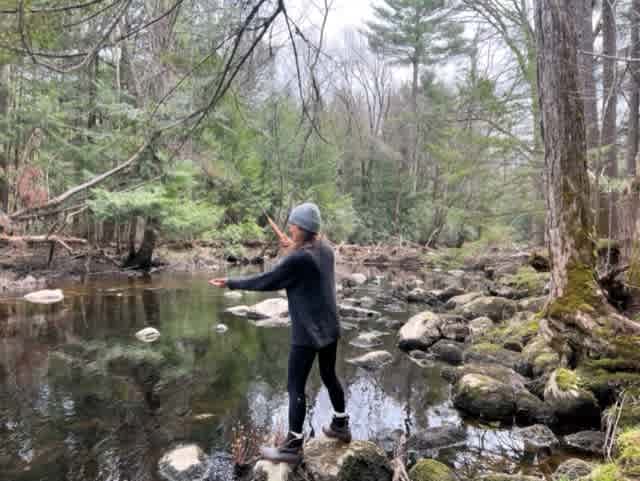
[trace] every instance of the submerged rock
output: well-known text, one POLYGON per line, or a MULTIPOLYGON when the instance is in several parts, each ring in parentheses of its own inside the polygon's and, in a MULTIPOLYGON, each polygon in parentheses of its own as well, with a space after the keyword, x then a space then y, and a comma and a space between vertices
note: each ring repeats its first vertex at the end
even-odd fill
POLYGON ((464 443, 466 438, 466 431, 463 426, 451 424, 444 424, 444 425, 419 431, 411 435, 407 441, 407 447, 420 453, 425 453, 432 450, 447 447, 458 445, 464 443))
POLYGON ((151 343, 156 341, 160 336, 160 332, 156 329, 152 327, 146 327, 136 332, 135 337, 139 340, 146 343, 151 343))
POLYGON ((225 298, 232 299, 239 299, 243 297, 243 296, 242 292, 233 290, 228 290, 230 291, 226 291, 223 295, 225 298))
POLYGON ((445 308, 449 310, 456 310, 478 298, 483 296, 482 292, 473 292, 464 294, 450 298, 445 304, 445 308))
POLYGON ((249 319, 259 320, 264 319, 280 318, 288 316, 288 300, 281 298, 273 298, 271 299, 267 299, 252 306, 247 310, 246 315, 249 319))
POLYGON ((348 445, 335 440, 322 438, 312 440, 305 445, 304 456, 306 469, 314 481, 392 481, 392 470, 384 452, 374 444, 366 441, 354 440, 348 445))
POLYGON ((453 471, 446 465, 434 459, 421 459, 413 466, 409 472, 409 475, 412 481, 456 481, 457 478, 453 471))
POLYGON ((240 306, 235 306, 225 309, 224 313, 228 313, 241 317, 245 317, 250 308, 248 307, 250 306, 242 305, 238 305, 240 306))
POLYGON ((393 358, 392 354, 387 351, 379 350, 381 351, 374 351, 363 355, 356 358, 348 359, 346 361, 350 363, 368 370, 376 370, 381 368, 385 365, 391 362, 393 358))
POLYGON ((339 304, 338 309, 341 316, 357 319, 375 319, 380 317, 381 313, 377 311, 367 309, 347 304, 339 304))
POLYGON ((403 350, 408 351, 416 349, 426 350, 443 336, 439 328, 443 323, 442 318, 434 313, 429 311, 425 311, 411 317, 402 327, 399 332, 398 347, 403 350))
POLYGON ((554 481, 577 481, 581 478, 590 474, 594 467, 592 464, 580 459, 575 458, 571 458, 560 464, 553 474, 552 479, 554 481))
POLYGON ((29 302, 39 304, 51 304, 59 302, 63 300, 64 296, 62 290, 58 289, 50 290, 45 289, 27 294, 23 298, 29 302))
POLYGON ((361 348, 367 349, 378 346, 382 345, 381 337, 388 335, 382 332, 376 331, 372 331, 370 332, 362 333, 356 337, 356 338, 349 342, 350 345, 361 348))
POLYGON ((158 464, 158 471, 161 478, 167 481, 196 481, 205 480, 207 473, 207 457, 202 449, 198 446, 194 444, 190 444, 177 447, 164 455, 160 460, 158 464))
POLYGON ((214 328, 216 332, 221 334, 227 332, 229 328, 224 324, 220 324, 222 323, 218 324, 214 327, 214 328))
POLYGON ((565 436, 564 439, 565 444, 575 450, 585 453, 597 455, 602 455, 604 447, 605 437, 604 432, 589 430, 587 431, 582 431, 565 436))
POLYGON ((286 463, 276 463, 266 460, 261 460, 256 463, 253 472, 253 479, 257 481, 288 481, 290 478, 293 471, 293 467, 286 463))
POLYGON ((551 430, 550 428, 545 425, 538 424, 522 428, 516 428, 515 432, 522 438, 524 445, 525 452, 537 453, 541 451, 546 451, 548 455, 552 449, 556 448, 559 444, 559 440, 551 430))
POLYGON ((472 319, 483 316, 488 317, 494 321, 499 321, 511 318, 516 312, 516 303, 512 300, 500 297, 493 297, 483 296, 474 299, 460 308, 461 313, 468 319, 472 319))

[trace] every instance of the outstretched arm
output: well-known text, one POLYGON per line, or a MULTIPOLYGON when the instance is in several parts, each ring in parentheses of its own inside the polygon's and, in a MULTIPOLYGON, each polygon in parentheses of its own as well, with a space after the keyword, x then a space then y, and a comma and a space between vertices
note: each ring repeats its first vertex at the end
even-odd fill
POLYGON ((209 283, 217 287, 227 287, 231 289, 238 289, 260 291, 270 291, 284 289, 295 283, 300 273, 299 267, 301 258, 297 253, 286 257, 269 271, 252 276, 243 278, 215 279, 210 280, 209 283))

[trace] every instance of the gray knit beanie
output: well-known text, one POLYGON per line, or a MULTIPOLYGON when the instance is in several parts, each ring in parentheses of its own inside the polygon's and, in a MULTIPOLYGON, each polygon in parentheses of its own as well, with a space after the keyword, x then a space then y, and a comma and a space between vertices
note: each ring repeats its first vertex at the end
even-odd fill
POLYGON ((290 214, 288 222, 297 226, 309 232, 318 233, 320 229, 321 219, 320 210, 316 204, 308 202, 309 203, 304 203, 294 207, 290 214))

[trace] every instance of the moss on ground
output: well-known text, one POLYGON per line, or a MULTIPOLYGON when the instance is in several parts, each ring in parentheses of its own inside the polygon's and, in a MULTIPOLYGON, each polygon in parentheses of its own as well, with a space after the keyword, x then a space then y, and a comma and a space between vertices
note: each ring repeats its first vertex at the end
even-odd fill
POLYGON ((588 476, 589 481, 621 481, 621 474, 619 469, 616 464, 612 463, 601 465, 593 470, 589 477, 588 476))
POLYGON ((455 481, 455 477, 451 469, 441 462, 431 459, 422 459, 410 470, 409 474, 411 481, 455 481))
POLYGON ((578 388, 578 378, 577 374, 573 371, 561 368, 556 371, 556 375, 555 379, 558 386, 562 391, 567 391, 578 388))
POLYGON ((618 438, 618 442, 619 456, 617 462, 621 468, 625 475, 634 476, 640 476, 640 424, 634 428, 624 431, 618 438))
POLYGON ((535 292, 542 291, 549 280, 551 274, 538 272, 532 267, 527 265, 519 267, 516 273, 511 275, 507 275, 502 278, 500 282, 513 287, 530 292, 535 292))
POLYGON ((596 307, 601 301, 593 271, 590 267, 576 263, 568 267, 568 281, 563 296, 552 301, 548 306, 545 315, 554 318, 561 318, 570 315, 575 315, 575 313, 580 311, 590 313, 596 313, 596 307))

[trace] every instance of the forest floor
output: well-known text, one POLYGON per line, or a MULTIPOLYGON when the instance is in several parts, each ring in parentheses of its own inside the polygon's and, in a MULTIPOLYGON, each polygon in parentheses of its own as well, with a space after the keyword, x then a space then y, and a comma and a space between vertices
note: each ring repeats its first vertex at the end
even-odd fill
MULTIPOLYGON (((57 247, 49 263, 50 248, 47 244, 28 246, 9 245, 0 248, 0 292, 22 291, 53 286, 61 280, 81 280, 87 277, 122 276, 130 277, 144 275, 141 271, 121 267, 126 254, 117 252, 116 245, 98 247, 84 246, 75 249, 71 253, 57 247)), ((261 264, 277 256, 277 244, 254 242, 242 246, 242 256, 232 255, 224 244, 217 242, 175 242, 161 244, 154 253, 155 267, 150 271, 189 272, 210 272, 219 271, 231 265, 261 264)), ((365 246, 349 244, 334 244, 337 263, 341 266, 357 265, 384 268, 401 268, 405 270, 418 270, 429 264, 428 257, 436 251, 420 245, 406 244, 382 244, 365 246)))

